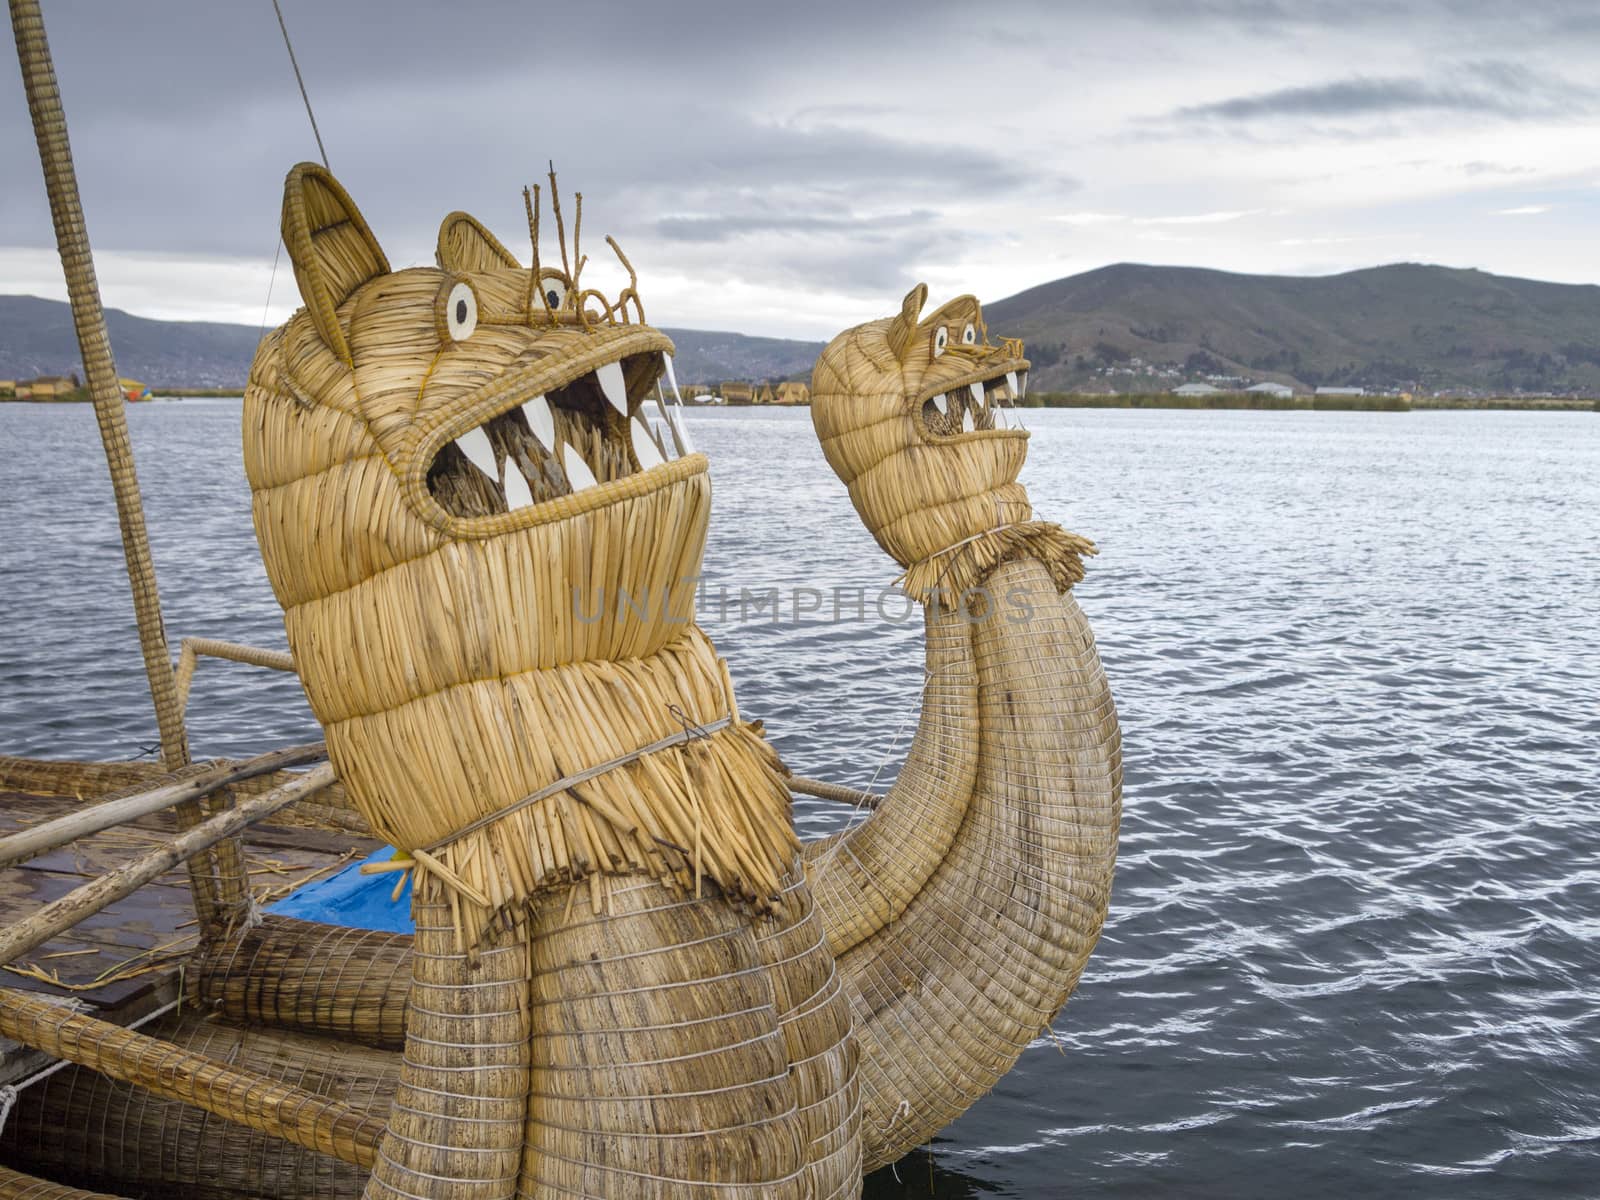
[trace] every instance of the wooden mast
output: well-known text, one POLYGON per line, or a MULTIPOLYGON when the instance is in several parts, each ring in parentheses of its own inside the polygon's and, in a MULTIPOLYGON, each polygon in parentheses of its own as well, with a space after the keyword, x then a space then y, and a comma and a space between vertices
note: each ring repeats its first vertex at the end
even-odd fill
MULTIPOLYGON (((143 659, 155 709, 165 767, 170 773, 190 763, 190 755, 182 710, 164 626, 126 419, 124 398, 115 369, 71 154, 66 123, 38 0, 9 0, 12 24, 88 388, 97 419, 112 482, 143 659)), ((231 906, 243 900, 243 878, 236 840, 196 856, 188 862, 196 914, 209 929, 222 901, 231 906)), ((206 816, 202 799, 194 799, 177 808, 180 827, 191 827, 206 816)))

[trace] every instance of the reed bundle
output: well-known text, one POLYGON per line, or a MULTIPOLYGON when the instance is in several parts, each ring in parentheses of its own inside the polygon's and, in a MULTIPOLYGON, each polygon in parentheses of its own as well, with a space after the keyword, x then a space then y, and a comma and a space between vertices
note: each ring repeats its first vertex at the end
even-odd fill
POLYGON ((455 897, 430 876, 422 878, 413 895, 412 908, 416 929, 406 1047, 388 1125, 365 1196, 370 1200, 504 1200, 519 1172, 528 1099, 531 1025, 528 996, 529 956, 526 925, 493 925, 471 958, 459 944, 455 897))
MULTIPOLYGON (((203 1110, 108 1077, 86 1067, 70 1066, 22 1091, 0 1139, 6 1160, 87 1185, 195 1200, 356 1200, 369 1173, 364 1169, 256 1130, 223 1122, 203 1110)), ((324 1039, 258 1029, 246 1030, 188 1015, 174 1015, 148 1027, 149 1032, 192 1054, 341 1103, 381 1121, 389 1110, 398 1073, 398 1057, 324 1039)))
MULTIPOLYGON (((991 1088, 1048 1025, 1074 989, 1104 922, 1116 858, 1122 773, 1117 716, 1086 619, 1069 593, 1061 596, 1044 564, 1028 559, 1003 564, 989 580, 999 598, 988 615, 971 628, 971 661, 979 679, 976 712, 981 728, 976 775, 968 789, 957 788, 962 820, 945 848, 906 868, 927 878, 893 920, 840 955, 838 964, 852 998, 862 1050, 863 1136, 867 1169, 891 1162, 929 1138, 991 1088)), ((930 819, 927 799, 908 796, 887 801, 873 820, 885 822, 874 837, 891 838, 930 819)), ((834 869, 825 850, 810 865, 814 875, 834 869)), ((857 849, 849 838, 831 852, 844 860, 857 849)))
POLYGON ((403 1045, 411 977, 412 936, 315 923, 270 914, 228 939, 215 939, 201 946, 186 976, 197 1003, 233 1022, 264 1025, 322 1035, 374 1047, 398 1050, 403 1045))

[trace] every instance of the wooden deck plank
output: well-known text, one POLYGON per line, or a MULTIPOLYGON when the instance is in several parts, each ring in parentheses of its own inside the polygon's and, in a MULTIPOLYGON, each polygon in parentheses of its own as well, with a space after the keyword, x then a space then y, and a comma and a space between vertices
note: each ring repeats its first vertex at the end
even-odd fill
MULTIPOLYGON (((116 1021, 130 1021, 176 993, 176 968, 197 937, 186 872, 176 869, 34 950, 23 962, 0 969, 0 985, 79 1001, 97 1016, 116 1021)), ((163 813, 95 834, 12 867, 0 869, 0 926, 14 921, 159 844, 176 829, 170 814, 163 813)), ((246 831, 244 850, 254 895, 265 902, 378 848, 382 843, 350 833, 265 824, 246 831)), ((55 818, 82 806, 75 798, 0 793, 0 834, 55 818)), ((7 1043, 0 1045, 0 1082, 30 1068, 38 1057, 7 1043)))

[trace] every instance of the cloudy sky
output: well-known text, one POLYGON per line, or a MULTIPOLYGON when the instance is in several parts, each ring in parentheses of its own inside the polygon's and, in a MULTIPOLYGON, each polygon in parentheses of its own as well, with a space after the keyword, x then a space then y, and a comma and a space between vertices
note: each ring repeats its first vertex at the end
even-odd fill
MULTIPOLYGON (((970 290, 989 300, 1105 263, 1134 261, 1314 275, 1408 259, 1570 282, 1600 282, 1600 4, 1501 0, 1123 0, 1115 6, 1046 2, 895 3, 825 0, 783 5, 719 0, 417 3, 281 0, 334 171, 357 199, 396 266, 430 261, 439 218, 456 207, 474 212, 527 259, 520 190, 554 158, 564 187, 585 192, 587 247, 614 233, 638 269, 648 317, 658 324, 813 338, 894 309, 910 284, 925 278, 939 297, 970 290)), ((268 0, 46 0, 45 9, 106 301, 142 315, 249 322, 282 318, 296 305, 292 277, 281 266, 269 292, 284 171, 316 151, 268 0)), ((0 291, 63 296, 20 80, 9 68, 0 105, 0 291)))

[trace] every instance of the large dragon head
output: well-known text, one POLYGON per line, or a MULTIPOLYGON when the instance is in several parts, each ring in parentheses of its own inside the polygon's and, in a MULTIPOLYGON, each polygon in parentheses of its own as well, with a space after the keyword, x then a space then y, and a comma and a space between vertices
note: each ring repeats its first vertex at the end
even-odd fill
POLYGON ((1025 457, 1028 436, 1006 413, 1024 391, 1028 363, 1015 340, 991 345, 980 307, 972 295, 959 297, 921 316, 928 289, 920 283, 906 296, 899 315, 850 328, 833 339, 819 358, 812 375, 812 418, 828 462, 847 485, 858 512, 882 548, 906 568, 978 536, 1028 520, 1032 512, 1024 489, 1016 481, 1025 457))
POLYGON ((640 411, 673 349, 667 337, 647 324, 631 282, 614 303, 581 285, 581 195, 570 260, 562 230, 562 268, 538 263, 538 192, 527 203, 536 261, 527 269, 474 219, 456 212, 442 223, 434 267, 394 270, 349 195, 325 169, 302 163, 287 177, 282 230, 305 307, 263 341, 253 364, 243 417, 244 450, 257 534, 272 587, 282 605, 294 661, 342 779, 377 828, 412 848, 451 831, 453 819, 441 814, 437 826, 398 811, 416 791, 453 800, 453 811, 493 811, 568 770, 589 743, 547 744, 561 698, 532 690, 534 674, 598 664, 594 676, 612 679, 611 662, 641 660, 686 634, 705 539, 710 497, 706 459, 689 451, 682 428, 665 407, 654 430, 640 411))

